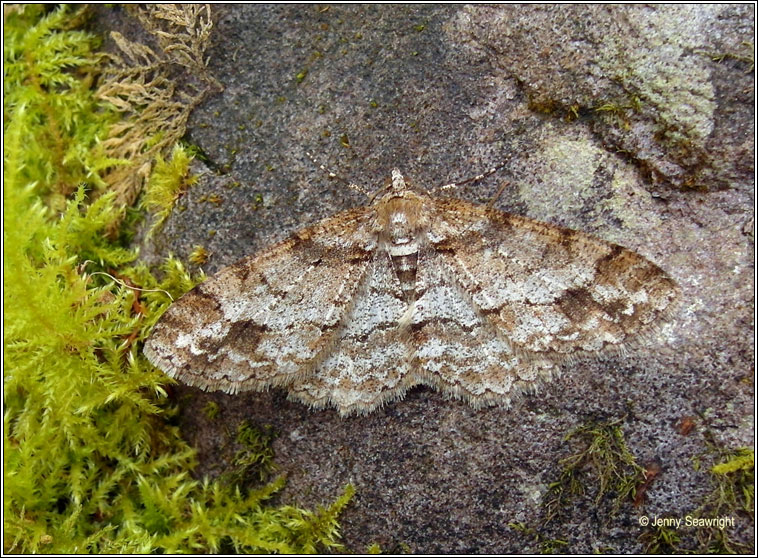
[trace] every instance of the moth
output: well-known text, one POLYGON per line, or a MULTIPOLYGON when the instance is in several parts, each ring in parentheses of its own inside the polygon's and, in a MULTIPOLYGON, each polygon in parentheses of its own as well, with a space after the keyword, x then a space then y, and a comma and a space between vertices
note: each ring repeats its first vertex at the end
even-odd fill
POLYGON ((552 376, 564 362, 618 348, 649 331, 670 313, 680 288, 664 271, 635 252, 580 232, 454 199, 435 197, 413 186, 395 169, 368 206, 347 210, 294 233, 290 238, 225 268, 174 303, 159 320, 143 350, 150 361, 171 376, 195 387, 232 393, 276 387, 287 389, 289 397, 316 408, 335 407, 340 414, 367 413, 402 396, 415 385, 426 385, 478 407, 495 404, 509 405, 514 398, 552 376))

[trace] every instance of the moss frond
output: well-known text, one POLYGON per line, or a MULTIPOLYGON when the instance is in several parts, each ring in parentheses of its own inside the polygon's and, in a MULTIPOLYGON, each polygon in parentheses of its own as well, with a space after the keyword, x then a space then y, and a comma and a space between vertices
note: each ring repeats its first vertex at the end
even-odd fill
MULTIPOLYGON (((133 11, 147 29, 156 36, 162 49, 174 63, 179 64, 194 72, 206 72, 207 61, 204 56, 210 42, 213 24, 210 4, 194 4, 184 5, 172 4, 151 4, 133 11)), ((208 75, 205 79, 212 80, 208 75)))
POLYGON ((271 445, 276 436, 271 426, 267 425, 260 429, 244 420, 238 427, 237 436, 237 443, 242 445, 242 449, 237 452, 232 462, 234 468, 225 478, 225 482, 237 486, 247 484, 252 477, 259 482, 264 480, 275 470, 273 449, 271 445))
POLYGON ((107 136, 109 126, 115 121, 115 113, 100 107, 89 85, 100 58, 95 49, 99 43, 94 36, 78 31, 69 30, 72 20, 82 15, 87 8, 72 9, 63 5, 47 14, 42 7, 29 5, 9 13, 4 30, 4 106, 5 134, 11 122, 23 122, 24 126, 14 131, 24 148, 18 155, 21 159, 13 172, 19 173, 51 209, 59 211, 81 181, 93 188, 103 188, 105 183, 100 175, 102 169, 124 164, 119 158, 110 156, 102 149, 101 141, 107 136), (10 116, 23 113, 23 121, 10 116))
POLYGON ((220 408, 217 403, 213 402, 214 401, 209 401, 203 409, 205 416, 210 420, 214 420, 218 418, 220 413, 220 408))
POLYGON ((554 539, 548 538, 538 531, 522 522, 516 523, 508 523, 509 527, 521 533, 540 549, 540 553, 552 555, 559 554, 569 554, 568 541, 561 539, 554 539))
POLYGON ((681 554, 682 552, 680 545, 682 541, 681 537, 677 529, 662 525, 658 525, 648 529, 640 536, 640 540, 643 544, 645 554, 651 554, 655 555, 662 554, 681 554))
POLYGON ((195 265, 200 266, 206 263, 211 255, 205 247, 201 245, 196 245, 193 249, 188 258, 189 262, 195 265))
MULTIPOLYGON (((715 453, 720 461, 709 469, 712 489, 701 505, 691 514, 693 517, 707 520, 715 518, 731 518, 733 522, 754 518, 755 493, 754 468, 754 450, 745 447, 727 451, 711 440, 709 444, 710 453, 715 453)), ((735 525, 729 526, 707 525, 698 529, 696 533, 698 541, 697 553, 725 554, 750 553, 750 547, 734 537, 735 525)))
POLYGON ((727 460, 711 467, 711 472, 716 475, 728 475, 728 474, 746 470, 749 471, 753 470, 754 466, 754 452, 749 448, 739 448, 727 460))
POLYGON ((355 490, 353 486, 348 484, 339 498, 334 503, 327 507, 320 507, 314 512, 301 510, 290 506, 286 506, 280 509, 284 523, 287 527, 297 534, 293 542, 296 547, 301 548, 304 553, 318 553, 320 548, 331 548, 338 549, 342 546, 335 542, 339 535, 337 518, 343 509, 354 496, 355 490))
POLYGON ((605 423, 592 421, 571 431, 565 438, 566 443, 575 439, 579 444, 579 449, 559 462, 562 468, 560 479, 550 485, 544 504, 546 512, 546 523, 557 517, 569 502, 589 490, 595 494, 595 505, 599 504, 607 494, 613 494, 613 515, 617 512, 622 503, 633 499, 636 489, 645 482, 645 470, 638 464, 626 445, 620 421, 605 423), (592 487, 588 487, 588 482, 592 482, 592 487))
POLYGON ((209 43, 213 24, 209 6, 186 4, 180 5, 156 4, 142 7, 130 6, 131 11, 157 40, 162 50, 156 52, 146 45, 129 40, 117 32, 110 33, 121 53, 109 55, 97 93, 99 99, 106 102, 122 115, 123 119, 111 128, 108 138, 103 141, 103 149, 113 158, 129 160, 129 165, 110 168, 103 178, 117 192, 116 205, 132 205, 150 176, 157 156, 166 157, 185 132, 188 119, 193 109, 212 92, 222 89, 221 84, 207 71, 205 53, 209 43), (183 75, 181 80, 176 80, 177 66, 183 75))
POLYGON ((149 233, 154 232, 165 220, 170 214, 176 202, 191 186, 197 182, 197 177, 190 174, 190 165, 193 159, 192 151, 178 143, 173 149, 170 160, 166 161, 161 155, 157 155, 154 167, 148 182, 143 199, 143 204, 146 209, 154 214, 155 218, 149 233))

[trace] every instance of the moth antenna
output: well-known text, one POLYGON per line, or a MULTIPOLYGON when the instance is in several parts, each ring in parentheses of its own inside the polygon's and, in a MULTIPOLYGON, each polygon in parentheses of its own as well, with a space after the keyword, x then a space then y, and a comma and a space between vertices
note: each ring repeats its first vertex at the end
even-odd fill
MULTIPOLYGON (((503 162, 478 175, 456 182, 450 183, 433 188, 429 193, 434 193, 453 189, 471 183, 479 181, 493 174, 504 167, 507 163, 503 162)), ((498 194, 499 197, 502 190, 498 194)))
POLYGON ((310 153, 306 151, 306 154, 313 164, 317 166, 321 170, 327 174, 330 179, 335 179, 346 185, 346 187, 362 194, 367 197, 368 197, 372 194, 364 188, 346 179, 340 175, 328 169, 322 164, 310 153))

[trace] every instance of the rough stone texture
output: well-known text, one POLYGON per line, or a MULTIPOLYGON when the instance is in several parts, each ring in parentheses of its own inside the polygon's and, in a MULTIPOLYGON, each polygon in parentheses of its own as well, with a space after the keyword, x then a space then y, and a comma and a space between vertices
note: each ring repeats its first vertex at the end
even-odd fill
POLYGON ((534 109, 551 114, 592 117, 591 129, 607 147, 627 154, 652 181, 689 187, 725 188, 751 168, 753 159, 752 98, 752 47, 753 22, 748 10, 718 6, 620 6, 598 5, 577 7, 545 6, 528 9, 528 18, 522 10, 474 7, 459 11, 451 35, 488 54, 493 66, 517 78, 534 109), (726 73, 723 66, 708 63, 708 59, 724 57, 734 62, 726 73))
MULTIPOLYGON (((233 5, 215 7, 218 22, 209 67, 226 88, 194 113, 188 138, 202 148, 217 176, 207 175, 184 199, 143 255, 153 263, 170 251, 185 256, 199 243, 214 254, 205 268, 209 274, 305 225, 366 200, 312 165, 306 150, 351 181, 375 188, 395 165, 418 183, 430 187, 473 176, 499 162, 506 166, 486 181, 460 189, 455 196, 485 203, 503 181, 511 182, 496 204, 502 209, 586 231, 636 250, 668 271, 684 289, 681 310, 656 339, 621 356, 564 366, 563 376, 510 409, 477 410, 427 389, 414 389, 406 398, 370 415, 343 419, 333 410, 313 412, 278 392, 227 396, 183 388, 182 428, 199 450, 201 474, 218 475, 229 462, 228 430, 243 419, 277 428, 276 459, 289 481, 280 501, 305 505, 326 504, 350 481, 358 493, 341 518, 345 544, 356 551, 375 541, 386 551, 497 553, 540 551, 538 541, 508 525, 521 522, 551 538, 566 539, 568 552, 640 552, 640 516, 679 517, 696 508, 709 491, 707 471, 695 471, 692 459, 706 450, 706 431, 726 447, 753 446, 753 136, 753 73, 743 41, 753 42, 753 5, 633 6, 278 6, 233 5), (560 473, 559 460, 577 449, 563 436, 589 420, 621 420, 631 452, 643 466, 656 463, 662 468, 639 508, 626 503, 615 517, 610 496, 595 506, 594 487, 545 528, 542 498, 560 473), (220 418, 212 422, 201 411, 210 399, 221 406, 220 418), (676 427, 686 416, 696 416, 696 429, 687 436, 676 427), (219 204, 197 202, 211 192, 222 196, 219 204)), ((738 516, 732 535, 747 543, 752 529, 749 518, 738 516)), ((102 30, 119 24, 117 16, 97 19, 102 30)), ((692 544, 693 530, 678 533, 692 544)))

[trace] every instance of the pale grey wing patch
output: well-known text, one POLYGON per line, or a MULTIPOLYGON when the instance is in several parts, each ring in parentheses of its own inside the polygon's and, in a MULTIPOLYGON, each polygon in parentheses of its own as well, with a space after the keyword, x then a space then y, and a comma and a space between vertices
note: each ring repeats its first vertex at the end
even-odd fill
POLYGON ((188 293, 168 309, 156 326, 143 350, 149 360, 169 374, 189 384, 206 389, 219 389, 231 392, 263 389, 271 385, 284 385, 309 372, 328 350, 332 337, 351 307, 354 294, 361 282, 373 255, 368 220, 369 210, 344 213, 299 232, 290 239, 259 254, 229 266, 188 293))
POLYGON ((599 351, 617 345, 642 332, 651 324, 670 311, 679 291, 675 283, 659 268, 634 252, 583 233, 456 201, 456 211, 451 211, 446 200, 434 200, 437 207, 429 235, 433 245, 477 306, 514 346, 529 352, 550 355, 599 351))
POLYGON ((434 387, 452 396, 465 399, 475 406, 497 402, 507 404, 530 383, 551 373, 554 367, 551 362, 532 358, 512 344, 476 307, 469 294, 460 285, 447 265, 438 254, 428 253, 419 259, 419 287, 421 294, 416 303, 412 321, 413 338, 416 351, 417 374, 421 382, 434 387))
POLYGON ((353 306, 335 337, 328 356, 307 376, 293 382, 289 388, 290 397, 315 407, 336 406, 341 415, 357 412, 369 412, 387 401, 401 397, 409 387, 412 353, 408 327, 402 323, 407 310, 400 282, 392 269, 388 255, 380 250, 372 262, 368 272, 355 295, 353 306))

